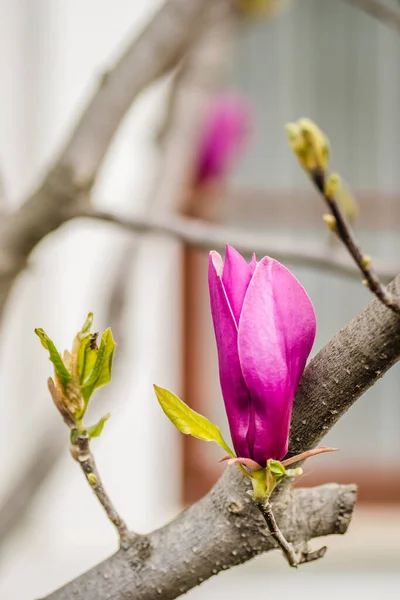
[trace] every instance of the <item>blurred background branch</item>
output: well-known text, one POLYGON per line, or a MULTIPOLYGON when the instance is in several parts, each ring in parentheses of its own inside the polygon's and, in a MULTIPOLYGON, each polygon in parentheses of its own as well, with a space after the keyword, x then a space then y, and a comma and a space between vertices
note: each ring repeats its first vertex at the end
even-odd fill
MULTIPOLYGON (((264 519, 246 496, 246 487, 243 477, 235 467, 230 467, 207 496, 182 513, 173 521, 161 529, 143 537, 127 551, 120 551, 87 573, 41 600, 107 600, 111 597, 115 600, 124 600, 128 593, 142 600, 154 600, 156 594, 166 600, 173 600, 220 572, 248 561, 261 553, 276 550, 276 543, 265 527, 264 519), (109 583, 104 587, 104 573, 109 583), (133 560, 136 568, 131 567, 133 560)), ((315 537, 345 533, 349 525, 356 500, 356 486, 330 484, 316 488, 295 490, 291 495, 287 490, 275 499, 274 506, 281 529, 294 545, 302 547, 315 537), (312 518, 318 511, 318 519, 312 518)))
MULTIPOLYGON (((163 221, 171 214, 177 213, 187 199, 187 194, 191 193, 190 182, 198 149, 199 134, 211 99, 225 73, 232 56, 233 37, 241 21, 229 3, 217 3, 208 7, 196 23, 196 33, 193 37, 192 43, 174 75, 170 84, 164 117, 155 137, 160 164, 158 173, 148 195, 143 215, 128 219, 143 221, 154 217, 163 221)), ((124 332, 121 324, 124 316, 128 282, 139 260, 144 241, 142 237, 136 237, 129 242, 116 267, 109 302, 109 322, 121 346, 124 340, 124 332)), ((137 227, 136 234, 152 233, 151 228, 147 229, 137 227)))
POLYGON ((13 283, 19 273, 24 269, 29 254, 40 241, 63 223, 70 208, 87 202, 88 193, 92 187, 109 146, 124 116, 139 93, 178 64, 195 38, 198 20, 207 6, 217 3, 230 6, 231 0, 167 0, 138 37, 134 39, 114 67, 105 73, 99 85, 77 123, 72 133, 37 190, 32 194, 18 210, 11 213, 2 221, 0 229, 0 316, 13 283))
POLYGON ((362 10, 391 28, 400 33, 400 9, 394 9, 386 5, 383 1, 377 0, 344 0, 348 3, 362 10))
POLYGON ((33 451, 29 457, 28 464, 22 468, 15 481, 5 494, 0 505, 0 552, 2 551, 2 547, 7 541, 8 536, 15 528, 23 523, 24 516, 37 491, 43 483, 62 454, 66 449, 68 442, 67 436, 60 435, 59 430, 54 428, 52 424, 42 427, 33 451))
MULTIPOLYGON (((289 262, 295 265, 301 265, 327 272, 352 278, 360 279, 359 269, 353 263, 345 252, 335 252, 323 245, 311 244, 307 242, 285 240, 280 236, 264 235, 250 231, 237 229, 224 225, 217 224, 179 215, 153 215, 146 217, 134 217, 128 218, 101 211, 83 210, 75 214, 76 217, 94 219, 107 222, 136 233, 159 233, 178 240, 196 248, 207 250, 214 249, 223 251, 227 243, 231 244, 242 253, 249 255, 254 252, 260 256, 268 255, 282 262, 289 262)), ((394 278, 400 269, 398 265, 391 265, 383 261, 376 261, 376 268, 383 281, 387 282, 394 278)))

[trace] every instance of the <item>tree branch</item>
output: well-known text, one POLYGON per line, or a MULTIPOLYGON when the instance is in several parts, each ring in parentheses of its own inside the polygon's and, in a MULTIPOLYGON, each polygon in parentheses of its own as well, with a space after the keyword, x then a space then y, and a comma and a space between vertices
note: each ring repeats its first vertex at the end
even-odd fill
MULTIPOLYGON (((71 217, 89 218, 114 224, 136 233, 158 233, 171 236, 191 246, 208 250, 213 249, 224 249, 227 243, 231 243, 240 253, 249 254, 255 252, 261 256, 268 255, 283 262, 310 267, 342 275, 351 278, 359 279, 359 271, 344 253, 334 254, 331 250, 316 244, 283 241, 281 236, 275 238, 250 231, 241 230, 179 215, 170 216, 164 215, 160 217, 156 215, 137 216, 128 218, 122 217, 103 211, 79 210, 71 217)), ((376 261, 376 268, 382 280, 389 281, 400 271, 399 267, 376 261)))
POLYGON ((346 216, 345 212, 341 209, 335 194, 329 190, 329 177, 325 169, 320 168, 309 171, 309 176, 325 201, 331 213, 330 215, 325 215, 333 230, 348 250, 362 274, 365 278, 363 282, 378 299, 386 306, 400 316, 400 299, 390 293, 380 280, 379 276, 372 264, 369 256, 364 254, 355 235, 349 220, 346 216))
MULTIPOLYGON (((220 571, 242 563, 260 553, 273 548, 273 538, 266 535, 260 521, 262 517, 245 493, 247 482, 235 468, 229 468, 209 494, 162 529, 142 538, 128 551, 120 551, 93 569, 58 591, 48 596, 47 600, 110 600, 125 600, 129 594, 142 600, 153 599, 158 592, 166 600, 175 598, 220 571)), ((296 396, 293 413, 289 456, 295 455, 317 444, 351 405, 389 369, 400 358, 400 321, 395 314, 375 299, 364 311, 334 337, 315 357, 305 371, 296 396)), ((346 532, 355 500, 355 486, 328 485, 312 490, 299 490, 291 493, 291 487, 285 486, 273 500, 274 510, 279 526, 287 541, 298 544, 318 535, 346 532)), ((400 276, 388 287, 393 294, 400 294, 400 276)))
POLYGON ((400 11, 392 8, 386 5, 381 1, 377 0, 345 0, 350 4, 361 9, 365 12, 393 29, 398 33, 400 33, 400 11))
POLYGON ((80 203, 87 201, 88 193, 94 182, 110 143, 124 116, 139 93, 153 82, 175 66, 185 54, 197 30, 196 24, 203 10, 217 1, 229 5, 232 0, 167 0, 139 37, 132 42, 115 66, 105 74, 61 152, 39 187, 18 210, 11 213, 2 221, 0 228, 0 316, 3 310, 11 287, 18 274, 24 269, 29 254, 43 238, 65 222, 71 209, 80 203))
POLYGON ((326 554, 327 547, 325 546, 317 551, 317 554, 308 552, 304 553, 297 553, 292 543, 289 543, 282 533, 276 521, 271 504, 268 500, 266 503, 256 503, 257 506, 267 523, 268 529, 282 551, 289 565, 294 568, 297 568, 299 564, 306 562, 310 562, 307 557, 311 557, 311 560, 315 560, 316 554, 321 558, 326 554))
POLYGON ((137 537, 137 534, 129 531, 125 522, 118 513, 105 489, 96 465, 94 457, 91 451, 89 435, 87 431, 80 431, 76 429, 74 432, 76 435, 76 442, 71 448, 71 453, 73 457, 78 463, 87 481, 103 508, 108 518, 115 528, 119 536, 120 547, 125 549, 129 548, 130 541, 137 537))
MULTIPOLYGON (((276 544, 266 527, 263 517, 245 493, 246 488, 238 469, 230 467, 218 483, 208 495, 180 515, 170 524, 137 541, 128 551, 121 551, 62 589, 48 596, 46 600, 123 600, 129 597, 150 600, 159 597, 165 600, 172 600, 219 572, 243 563, 263 552, 275 549, 276 544)), ((292 493, 288 487, 280 497, 279 508, 275 512, 285 537, 295 544, 301 544, 307 539, 332 533, 344 533, 348 527, 356 497, 355 486, 331 484, 308 490, 296 490, 292 493)))

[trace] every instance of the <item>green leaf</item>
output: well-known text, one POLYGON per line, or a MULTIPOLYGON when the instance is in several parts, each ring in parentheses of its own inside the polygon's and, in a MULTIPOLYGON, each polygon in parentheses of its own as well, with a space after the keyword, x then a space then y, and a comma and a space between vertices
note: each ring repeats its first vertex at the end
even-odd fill
POLYGON ((267 462, 267 467, 276 478, 282 477, 286 477, 286 472, 285 468, 280 461, 275 460, 270 458, 267 462))
POLYGON ((77 357, 77 364, 80 384, 87 380, 92 372, 95 365, 98 353, 98 349, 96 341, 98 333, 94 334, 90 334, 79 341, 79 347, 77 357))
POLYGON ((93 314, 92 312, 88 313, 88 314, 84 324, 82 327, 81 331, 79 333, 80 337, 82 338, 89 334, 90 333, 90 329, 92 325, 93 321, 93 314))
POLYGON ((47 335, 42 328, 38 328, 34 330, 40 339, 42 345, 45 349, 49 351, 49 360, 53 363, 55 371, 57 378, 64 390, 65 390, 68 384, 72 380, 72 376, 67 369, 60 355, 51 339, 47 335))
POLYGON ((105 422, 109 419, 110 415, 111 414, 107 414, 107 415, 100 419, 98 423, 93 426, 87 428, 87 432, 89 436, 90 439, 92 439, 100 436, 103 430, 105 422))
MULTIPOLYGON (((96 360, 94 361, 94 365, 81 385, 81 391, 86 404, 86 406, 94 390, 104 385, 108 384, 111 378, 112 362, 114 350, 116 345, 113 339, 111 329, 107 329, 102 335, 100 346, 96 353, 96 360)), ((93 356, 91 354, 91 361, 93 360, 93 356)))
POLYGON ((267 487, 267 472, 265 468, 257 470, 251 472, 251 480, 253 491, 251 492, 246 492, 252 497, 255 502, 262 503, 268 498, 267 487))
POLYGON ((154 385, 155 392, 162 409, 170 420, 177 428, 181 432, 205 441, 213 441, 220 445, 232 458, 235 455, 223 438, 221 433, 218 427, 212 423, 205 417, 194 411, 176 396, 167 390, 154 385))
POLYGON ((284 466, 281 462, 270 458, 267 462, 266 471, 266 486, 267 498, 268 498, 277 485, 287 476, 286 470, 284 466))
POLYGON ((290 476, 281 462, 273 459, 268 459, 266 468, 255 471, 252 471, 251 478, 253 487, 253 491, 251 494, 253 500, 259 503, 263 503, 267 501, 275 488, 285 477, 290 476))

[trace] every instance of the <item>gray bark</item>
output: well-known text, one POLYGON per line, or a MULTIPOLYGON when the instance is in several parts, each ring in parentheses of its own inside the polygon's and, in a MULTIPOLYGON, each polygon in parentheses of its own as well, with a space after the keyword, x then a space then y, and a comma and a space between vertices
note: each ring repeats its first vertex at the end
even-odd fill
MULTIPOLYGON (((243 563, 262 553, 277 548, 260 513, 246 494, 246 484, 238 469, 230 467, 210 493, 166 526, 136 541, 128 551, 121 551, 62 589, 48 596, 46 600, 131 600, 153 600, 157 598, 172 600, 221 571, 243 563)), ((353 485, 341 486, 331 484, 308 490, 296 490, 292 492, 287 487, 276 503, 275 513, 282 532, 289 541, 301 544, 313 537, 346 532, 356 498, 356 491, 353 485)))

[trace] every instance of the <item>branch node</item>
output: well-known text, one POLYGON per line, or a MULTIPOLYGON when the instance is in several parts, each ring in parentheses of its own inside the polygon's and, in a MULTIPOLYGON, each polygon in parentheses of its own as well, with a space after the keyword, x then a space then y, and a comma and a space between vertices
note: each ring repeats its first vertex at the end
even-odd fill
POLYGON ((326 553, 327 549, 327 545, 322 547, 314 551, 303 550, 300 554, 299 560, 299 564, 301 564, 311 562, 319 559, 324 557, 326 553))

